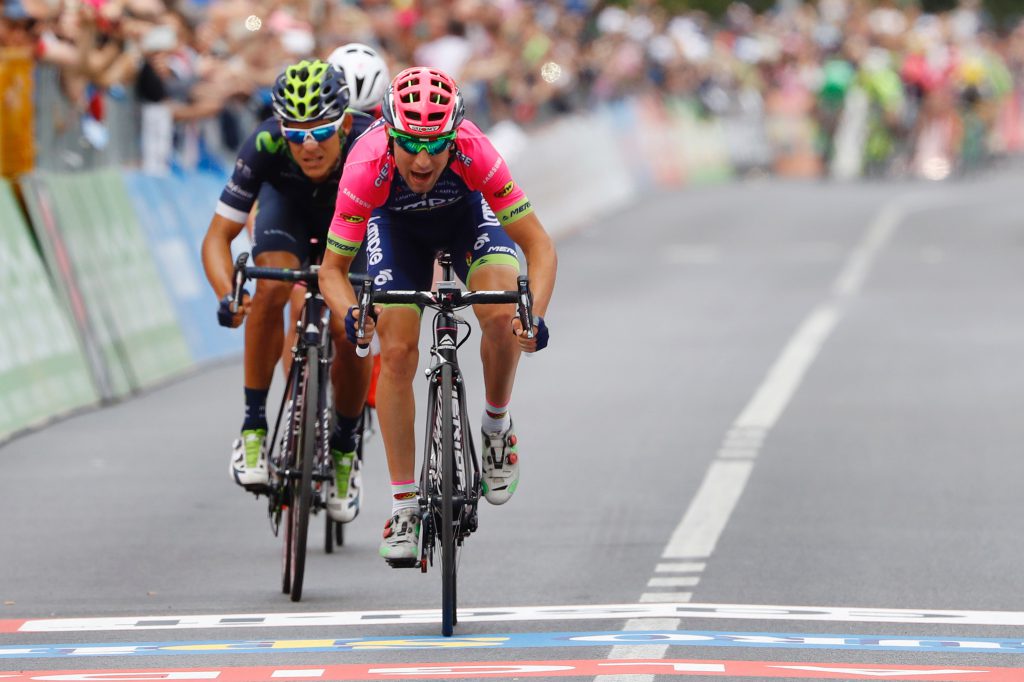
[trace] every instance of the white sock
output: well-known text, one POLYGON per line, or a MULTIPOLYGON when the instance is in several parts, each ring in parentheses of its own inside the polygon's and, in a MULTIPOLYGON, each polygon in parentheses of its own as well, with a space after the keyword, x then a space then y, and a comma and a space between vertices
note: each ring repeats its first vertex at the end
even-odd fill
POLYGON ((503 406, 496 406, 486 401, 486 405, 481 420, 482 430, 486 433, 500 433, 505 431, 510 425, 510 419, 508 410, 509 404, 507 403, 503 406))
POLYGON ((391 484, 393 498, 392 503, 392 515, 396 514, 399 510, 406 509, 419 509, 417 482, 413 481, 393 482, 391 484))

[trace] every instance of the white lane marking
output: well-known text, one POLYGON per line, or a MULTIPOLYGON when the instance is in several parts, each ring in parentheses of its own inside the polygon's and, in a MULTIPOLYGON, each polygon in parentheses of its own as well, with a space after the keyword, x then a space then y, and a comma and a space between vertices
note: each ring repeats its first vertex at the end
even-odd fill
MULTIPOLYGON (((690 603, 684 598, 674 602, 591 605, 576 605, 460 608, 459 619, 468 622, 493 622, 678 618, 886 623, 896 623, 1009 626, 1024 627, 1024 612, 922 609, 897 609, 866 607, 690 603)), ((75 632, 222 629, 264 627, 315 627, 439 623, 441 618, 440 610, 420 610, 234 614, 226 615, 194 615, 146 617, 111 617, 14 621, 0 621, 0 632, 7 634, 34 632, 75 632)), ((655 629, 649 620, 643 620, 636 629, 655 629)))
POLYGON ((743 490, 754 464, 748 461, 718 461, 712 462, 698 491, 661 555, 665 559, 701 559, 709 557, 743 490))
POLYGON ((659 573, 672 573, 695 572, 700 572, 704 570, 706 564, 702 562, 681 562, 679 563, 660 563, 655 566, 655 571, 659 573))
POLYGON ((662 577, 652 577, 647 584, 648 587, 694 587, 699 584, 700 576, 662 577))
POLYGON ((275 670, 270 677, 275 678, 286 678, 290 679, 299 678, 318 678, 323 677, 326 673, 326 669, 300 669, 298 670, 275 670))
POLYGON ((875 259, 896 228, 907 216, 909 210, 903 200, 896 200, 884 206, 879 214, 871 224, 863 239, 848 259, 832 289, 834 295, 842 297, 852 296, 859 292, 875 259))
POLYGON ((640 595, 640 603, 673 603, 692 599, 692 592, 645 592, 640 595))
POLYGON ((958 674, 975 674, 988 672, 984 670, 944 669, 914 670, 898 669, 861 668, 841 667, 831 667, 807 665, 771 665, 767 667, 785 670, 800 670, 804 671, 837 673, 847 675, 855 675, 881 677, 897 677, 958 674))
MULTIPOLYGON (((665 658, 669 645, 658 645, 614 645, 607 657, 612 660, 665 658)), ((626 631, 647 630, 650 625, 657 625, 657 629, 674 630, 678 629, 679 619, 634 619, 627 622, 622 630, 626 631)), ((603 682, 638 682, 642 680, 653 680, 653 676, 647 675, 602 675, 599 679, 603 682)))
POLYGON ((822 346, 837 324, 839 317, 839 311, 834 304, 825 304, 813 311, 790 340, 749 403, 734 423, 734 428, 759 428, 767 431, 774 426, 782 412, 787 406, 809 367, 816 358, 822 346))
MULTIPOLYGON (((841 317, 839 299, 852 296, 860 290, 876 257, 906 214, 901 201, 897 200, 886 205, 870 224, 858 245, 848 257, 832 289, 831 299, 815 308, 790 339, 749 402, 732 425, 692 501, 663 551, 662 559, 705 559, 710 557, 744 490, 764 440, 786 407, 841 317)), ((641 595, 640 602, 656 602, 670 597, 666 594, 645 592, 641 595)), ((654 676, 639 675, 623 678, 635 682, 652 682, 654 676)), ((680 620, 672 626, 678 629, 680 620)), ((686 601, 693 597, 687 593, 686 601)))

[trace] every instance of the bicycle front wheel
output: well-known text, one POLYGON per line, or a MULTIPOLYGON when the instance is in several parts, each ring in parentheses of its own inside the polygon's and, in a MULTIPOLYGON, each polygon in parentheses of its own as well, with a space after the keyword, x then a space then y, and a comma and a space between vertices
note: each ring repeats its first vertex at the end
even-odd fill
POLYGON ((440 393, 441 409, 441 448, 440 459, 442 500, 441 527, 442 609, 442 636, 451 637, 457 620, 457 601, 456 597, 457 561, 456 535, 454 525, 454 492, 457 473, 455 469, 453 426, 453 389, 452 368, 448 362, 441 366, 441 389, 440 393))
POLYGON ((315 345, 308 349, 305 370, 306 377, 304 390, 303 411, 298 441, 300 445, 297 451, 297 475, 294 480, 292 504, 290 508, 291 522, 291 600, 296 602, 301 600, 309 523, 312 499, 312 471, 316 452, 319 397, 319 350, 315 345))

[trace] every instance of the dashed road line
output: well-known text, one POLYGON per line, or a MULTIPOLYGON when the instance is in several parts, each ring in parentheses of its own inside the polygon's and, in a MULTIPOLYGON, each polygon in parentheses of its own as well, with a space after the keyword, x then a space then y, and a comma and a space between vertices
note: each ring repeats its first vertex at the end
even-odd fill
MULTIPOLYGON (((1006 611, 921 609, 897 609, 866 607, 699 603, 673 602, 623 604, 460 608, 460 622, 525 622, 591 620, 636 620, 634 630, 677 629, 679 619, 715 619, 738 620, 927 624, 972 625, 1024 627, 1024 612, 1006 611), (655 625, 650 619, 669 619, 677 624, 673 627, 655 625)), ((440 610, 421 610, 255 613, 251 614, 162 616, 158 618, 142 616, 20 620, 0 620, 0 633, 7 635, 34 633, 175 630, 219 630, 236 628, 362 626, 439 623, 441 618, 440 610)))
MULTIPOLYGON (((662 559, 703 563, 710 557, 745 488, 763 444, 841 318, 845 300, 859 293, 876 258, 909 211, 907 197, 887 203, 870 223, 857 245, 847 258, 825 301, 812 310, 791 338, 727 433, 698 490, 662 553, 662 559)), ((640 602, 687 601, 692 600, 692 591, 645 591, 640 598, 640 602)), ((651 682, 651 675, 629 676, 630 682, 651 682)), ((628 622, 625 629, 637 629, 638 623, 628 622)), ((625 678, 618 677, 615 682, 624 682, 625 678)))

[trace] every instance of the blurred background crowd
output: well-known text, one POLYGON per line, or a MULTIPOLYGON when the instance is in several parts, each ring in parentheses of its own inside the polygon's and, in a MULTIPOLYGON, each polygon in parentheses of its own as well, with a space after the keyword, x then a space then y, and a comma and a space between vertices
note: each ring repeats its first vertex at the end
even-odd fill
POLYGON ((444 68, 462 84, 470 116, 486 129, 503 121, 529 130, 564 115, 631 98, 684 106, 701 117, 743 123, 745 140, 764 153, 747 153, 750 167, 791 175, 915 175, 937 179, 1021 147, 1021 92, 1024 87, 1024 22, 1005 12, 992 14, 980 0, 953 0, 937 7, 914 0, 779 0, 768 7, 734 2, 712 12, 647 0, 614 4, 601 0, 66 0, 3 0, 0 42, 3 52, 5 102, 9 101, 18 63, 31 70, 36 167, 75 168, 113 161, 145 163, 154 169, 224 164, 259 119, 268 114, 269 87, 284 65, 309 56, 324 58, 339 45, 355 40, 376 47, 394 72, 414 63, 444 68))

